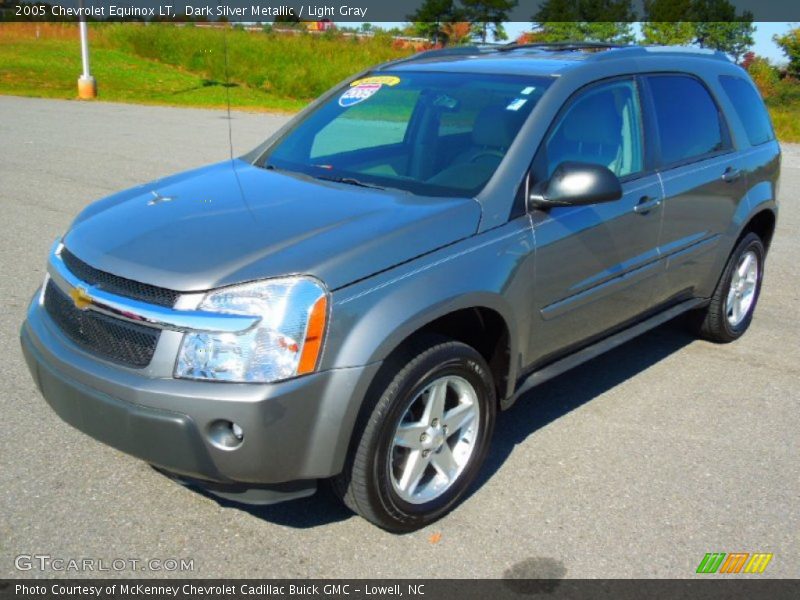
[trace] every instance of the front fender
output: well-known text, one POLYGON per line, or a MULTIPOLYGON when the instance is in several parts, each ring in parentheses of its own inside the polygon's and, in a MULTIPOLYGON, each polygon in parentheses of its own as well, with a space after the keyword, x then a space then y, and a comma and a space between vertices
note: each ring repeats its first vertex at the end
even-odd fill
POLYGON ((407 338, 436 319, 459 310, 478 307, 491 309, 502 317, 510 333, 511 371, 509 381, 514 381, 521 348, 525 348, 530 327, 530 303, 533 280, 533 239, 528 218, 520 218, 502 227, 465 240, 354 285, 338 290, 334 294, 330 328, 322 363, 323 368, 342 368, 349 365, 364 365, 383 360, 407 338))

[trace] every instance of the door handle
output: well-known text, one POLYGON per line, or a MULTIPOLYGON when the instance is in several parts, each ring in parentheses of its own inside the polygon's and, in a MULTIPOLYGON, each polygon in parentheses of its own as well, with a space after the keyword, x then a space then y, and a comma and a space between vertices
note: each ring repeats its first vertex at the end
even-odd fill
POLYGON ((731 183, 737 181, 742 175, 741 170, 733 167, 728 167, 725 171, 722 176, 722 180, 727 183, 731 183))
POLYGON ((647 196, 643 196, 635 206, 634 211, 639 214, 647 214, 652 210, 658 207, 661 203, 661 198, 647 196))

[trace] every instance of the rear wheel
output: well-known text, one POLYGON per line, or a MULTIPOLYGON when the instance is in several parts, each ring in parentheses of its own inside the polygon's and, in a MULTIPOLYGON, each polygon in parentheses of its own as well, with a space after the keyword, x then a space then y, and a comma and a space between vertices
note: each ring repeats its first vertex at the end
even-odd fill
POLYGON ((748 233, 739 243, 731 255, 708 307, 696 316, 695 325, 698 336, 719 343, 728 343, 741 337, 750 325, 760 292, 764 268, 765 249, 759 236, 754 233, 748 233))
POLYGON ((494 387, 488 365, 479 353, 465 344, 440 338, 429 340, 430 346, 419 349, 413 359, 396 372, 378 400, 344 473, 334 481, 334 489, 352 510, 384 529, 401 532, 417 529, 443 516, 463 498, 485 458, 494 424, 496 408, 494 387))

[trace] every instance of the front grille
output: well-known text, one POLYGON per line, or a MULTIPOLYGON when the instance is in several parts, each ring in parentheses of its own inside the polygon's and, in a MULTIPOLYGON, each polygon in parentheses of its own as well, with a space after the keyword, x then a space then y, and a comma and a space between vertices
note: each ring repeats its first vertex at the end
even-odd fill
POLYGON ((164 288, 141 283, 98 270, 83 262, 65 248, 61 248, 61 258, 65 265, 77 278, 90 285, 114 294, 166 307, 173 307, 178 298, 179 292, 164 288))
POLYGON ((44 306, 49 315, 67 336, 75 343, 89 352, 122 365, 138 368, 146 367, 152 359, 160 334, 160 330, 120 320, 92 311, 83 311, 77 308, 68 296, 51 281, 47 281, 44 297, 44 306))

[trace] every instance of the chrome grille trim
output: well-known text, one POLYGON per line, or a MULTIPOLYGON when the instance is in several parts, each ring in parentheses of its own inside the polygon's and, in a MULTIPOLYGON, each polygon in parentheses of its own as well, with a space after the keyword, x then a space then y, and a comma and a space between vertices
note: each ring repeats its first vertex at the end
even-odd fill
POLYGON ((212 312, 197 310, 182 310, 144 302, 105 291, 80 280, 67 268, 61 257, 63 245, 60 241, 54 245, 49 258, 48 272, 53 283, 65 294, 69 297, 78 290, 90 299, 85 309, 103 314, 107 316, 149 327, 185 332, 201 332, 242 333, 252 328, 260 321, 260 317, 212 312))

